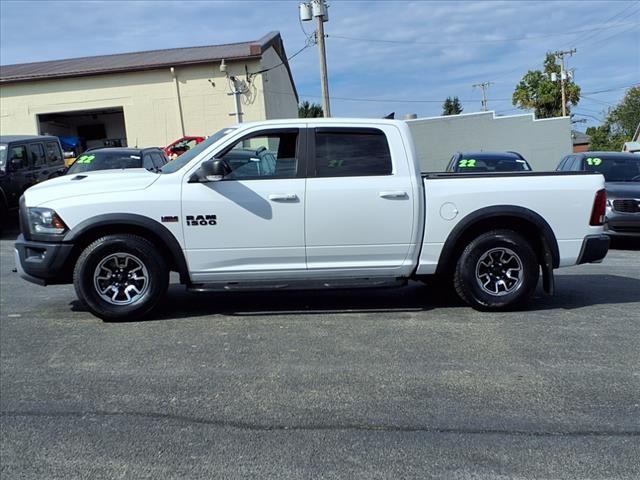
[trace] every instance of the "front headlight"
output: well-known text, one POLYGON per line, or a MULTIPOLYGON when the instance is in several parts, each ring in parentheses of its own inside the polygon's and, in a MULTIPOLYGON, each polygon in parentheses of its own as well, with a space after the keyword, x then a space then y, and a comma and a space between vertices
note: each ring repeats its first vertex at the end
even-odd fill
POLYGON ((54 210, 47 208, 30 207, 32 208, 28 208, 28 215, 29 227, 31 234, 39 234, 60 235, 66 232, 69 229, 63 221, 54 210))

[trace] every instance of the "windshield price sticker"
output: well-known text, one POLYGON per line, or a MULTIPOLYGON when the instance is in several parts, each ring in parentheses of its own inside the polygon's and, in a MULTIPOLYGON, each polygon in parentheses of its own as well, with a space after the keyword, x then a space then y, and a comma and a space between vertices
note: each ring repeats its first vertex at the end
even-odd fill
POLYGON ((587 164, 591 166, 597 166, 601 165, 602 161, 602 159, 601 158, 593 157, 594 158, 590 157, 586 159, 587 164))
POLYGON ((459 161, 458 166, 459 167, 461 168, 474 167, 476 166, 476 160, 474 159, 463 159, 459 161))
POLYGON ((92 162, 95 158, 95 155, 82 155, 82 156, 78 158, 77 163, 82 164, 88 164, 92 162))

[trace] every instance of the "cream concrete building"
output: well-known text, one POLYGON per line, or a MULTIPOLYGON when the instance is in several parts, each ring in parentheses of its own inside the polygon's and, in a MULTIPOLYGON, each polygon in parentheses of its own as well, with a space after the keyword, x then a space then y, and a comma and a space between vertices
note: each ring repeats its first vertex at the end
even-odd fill
POLYGON ((76 136, 81 138, 84 148, 108 145, 137 146, 163 146, 184 135, 205 136, 236 122, 236 97, 239 101, 242 121, 297 117, 298 98, 280 34, 271 32, 258 40, 232 44, 141 52, 12 65, 0 66, 0 134, 46 134, 76 136), (222 72, 220 66, 223 59, 227 72, 222 72), (234 89, 243 93, 233 95, 234 89))

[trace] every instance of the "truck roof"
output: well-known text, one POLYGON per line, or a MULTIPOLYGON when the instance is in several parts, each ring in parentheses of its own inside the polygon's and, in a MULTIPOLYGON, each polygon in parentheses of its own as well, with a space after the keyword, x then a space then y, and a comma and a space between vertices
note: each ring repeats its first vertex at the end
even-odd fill
POLYGON ((394 120, 378 118, 358 118, 336 117, 329 118, 294 118, 284 119, 266 120, 251 122, 247 122, 240 124, 236 124, 230 127, 248 126, 255 125, 271 125, 297 123, 301 124, 306 123, 328 123, 330 124, 343 123, 347 125, 358 124, 365 124, 378 125, 382 124, 397 125, 406 125, 405 120, 394 120))

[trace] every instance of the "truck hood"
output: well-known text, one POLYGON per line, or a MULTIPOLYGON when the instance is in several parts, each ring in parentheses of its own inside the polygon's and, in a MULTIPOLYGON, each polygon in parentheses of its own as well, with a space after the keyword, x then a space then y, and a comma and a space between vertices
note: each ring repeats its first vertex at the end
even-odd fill
POLYGON ((137 169, 108 170, 65 175, 34 185, 24 192, 27 206, 38 206, 44 203, 65 198, 87 196, 85 195, 121 192, 125 192, 145 189, 155 182, 161 175, 142 168, 137 169))

